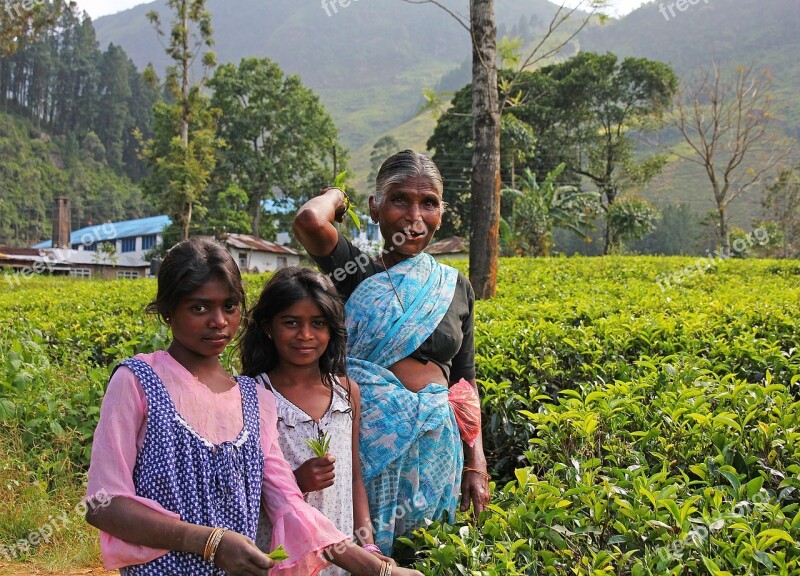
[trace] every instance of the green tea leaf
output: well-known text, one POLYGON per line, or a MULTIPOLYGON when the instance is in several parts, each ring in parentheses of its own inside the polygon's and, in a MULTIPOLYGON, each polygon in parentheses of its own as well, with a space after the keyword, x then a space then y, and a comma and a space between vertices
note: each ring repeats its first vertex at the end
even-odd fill
POLYGON ((286 552, 283 546, 284 545, 280 545, 267 555, 267 556, 276 562, 280 562, 285 560, 290 557, 286 552))
POLYGON ((347 173, 347 171, 342 171, 336 176, 334 180, 333 187, 338 188, 343 191, 347 191, 346 190, 344 183, 347 173))
POLYGON ((360 219, 357 214, 354 210, 353 208, 349 208, 346 213, 350 218, 358 230, 362 230, 361 229, 360 219))

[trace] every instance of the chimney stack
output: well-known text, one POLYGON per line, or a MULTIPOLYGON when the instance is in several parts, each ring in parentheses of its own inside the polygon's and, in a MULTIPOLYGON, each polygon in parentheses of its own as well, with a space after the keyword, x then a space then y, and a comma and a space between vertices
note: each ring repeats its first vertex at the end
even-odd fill
POLYGON ((71 248, 70 237, 71 239, 71 203, 69 199, 64 197, 56 197, 53 202, 52 233, 52 248, 71 248))

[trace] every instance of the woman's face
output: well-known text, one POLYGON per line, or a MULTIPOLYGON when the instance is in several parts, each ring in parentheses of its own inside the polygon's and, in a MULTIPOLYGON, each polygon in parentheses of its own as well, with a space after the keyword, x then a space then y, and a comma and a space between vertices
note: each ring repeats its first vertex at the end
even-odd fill
POLYGON ((426 176, 416 176, 394 185, 386 192, 380 207, 375 202, 374 196, 369 198, 371 218, 378 223, 385 242, 385 249, 406 257, 412 257, 423 251, 428 245, 442 220, 443 206, 442 198, 426 176))

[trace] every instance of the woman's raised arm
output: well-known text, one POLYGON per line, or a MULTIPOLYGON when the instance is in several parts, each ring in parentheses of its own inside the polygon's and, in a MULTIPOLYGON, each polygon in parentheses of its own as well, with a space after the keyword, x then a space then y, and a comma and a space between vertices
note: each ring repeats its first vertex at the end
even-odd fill
POLYGON ((338 243, 338 232, 333 222, 341 222, 347 207, 345 194, 339 188, 327 188, 319 195, 306 202, 300 209, 295 217, 293 224, 293 234, 300 243, 311 255, 320 257, 326 256, 332 252, 338 243))

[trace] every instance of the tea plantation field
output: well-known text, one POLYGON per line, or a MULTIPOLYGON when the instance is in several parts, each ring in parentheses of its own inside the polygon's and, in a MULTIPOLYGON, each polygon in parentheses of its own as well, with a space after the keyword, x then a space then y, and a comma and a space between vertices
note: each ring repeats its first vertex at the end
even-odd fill
MULTIPOLYGON (((431 575, 617 574, 622 575, 800 575, 800 263, 792 261, 706 260, 699 271, 693 258, 607 257, 502 260, 497 298, 476 303, 478 379, 482 387, 485 444, 496 486, 491 507, 475 524, 460 516, 453 526, 434 524, 404 542, 420 570, 431 575)), ((125 356, 167 345, 168 332, 140 312, 155 290, 153 281, 75 281, 33 277, 16 287, 0 281, 0 546, 0 561, 34 561, 53 567, 97 564, 96 535, 81 522, 78 506, 94 428, 110 367, 125 356), (32 545, 30 535, 49 523, 53 533, 32 545)), ((247 277, 249 295, 256 295, 265 277, 247 277)))

